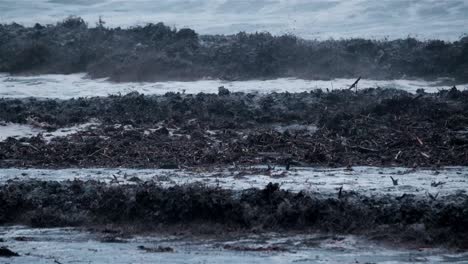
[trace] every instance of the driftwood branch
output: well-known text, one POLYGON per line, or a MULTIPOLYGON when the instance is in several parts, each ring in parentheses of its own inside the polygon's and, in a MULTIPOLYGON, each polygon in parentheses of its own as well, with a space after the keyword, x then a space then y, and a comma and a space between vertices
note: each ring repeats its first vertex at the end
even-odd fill
POLYGON ((350 90, 357 87, 358 82, 361 80, 361 76, 359 76, 356 80, 348 89, 349 90, 350 90))

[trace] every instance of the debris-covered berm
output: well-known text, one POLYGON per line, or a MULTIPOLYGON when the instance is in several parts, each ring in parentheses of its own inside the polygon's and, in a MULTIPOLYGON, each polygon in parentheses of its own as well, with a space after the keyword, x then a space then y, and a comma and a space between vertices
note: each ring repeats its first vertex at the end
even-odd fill
POLYGON ((290 232, 319 232, 364 235, 370 238, 395 243, 410 243, 414 246, 433 245, 467 249, 468 245, 468 196, 462 193, 446 196, 442 199, 416 197, 412 195, 394 196, 381 195, 375 196, 364 196, 351 192, 341 192, 335 196, 325 196, 303 192, 295 193, 281 190, 278 184, 270 184, 263 189, 250 189, 235 191, 197 185, 189 185, 164 188, 154 182, 147 182, 134 185, 111 185, 96 181, 82 181, 76 180, 59 183, 52 181, 12 181, 0 187, 0 224, 25 224, 37 227, 77 226, 104 229, 130 230, 130 232, 170 232, 198 234, 212 234, 277 231, 290 232))
POLYGON ((278 164, 286 166, 332 166, 365 165, 380 166, 433 167, 451 165, 468 165, 468 91, 460 91, 455 88, 431 94, 420 91, 416 94, 390 89, 337 90, 331 91, 314 90, 310 92, 258 94, 232 93, 221 87, 219 94, 188 94, 170 93, 160 96, 147 96, 136 93, 124 95, 66 100, 38 99, 0 99, 0 121, 5 125, 12 123, 26 124, 50 131, 91 121, 100 124, 90 129, 51 139, 44 134, 29 138, 8 138, 0 143, 0 167, 79 167, 180 168, 187 166, 232 165, 257 165, 278 164))

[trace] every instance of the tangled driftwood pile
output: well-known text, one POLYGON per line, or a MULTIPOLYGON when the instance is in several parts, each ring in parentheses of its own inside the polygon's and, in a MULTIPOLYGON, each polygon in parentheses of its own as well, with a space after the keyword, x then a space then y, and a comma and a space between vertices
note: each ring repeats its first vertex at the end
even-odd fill
POLYGON ((49 142, 40 137, 17 139, 12 138, 0 143, 0 166, 41 167, 85 167, 106 166, 178 168, 184 166, 238 164, 325 165, 331 166, 370 165, 438 166, 443 165, 468 165, 468 92, 454 89, 436 94, 420 93, 416 95, 394 90, 382 89, 368 89, 356 92, 348 91, 323 92, 319 90, 308 93, 291 94, 283 93, 266 95, 235 93, 220 95, 199 94, 195 95, 167 94, 163 96, 146 96, 138 94, 62 101, 48 100, 22 100, 0 99, 0 119, 9 122, 25 123, 32 118, 51 127, 63 127, 97 118, 101 124, 98 128, 55 139, 49 142))

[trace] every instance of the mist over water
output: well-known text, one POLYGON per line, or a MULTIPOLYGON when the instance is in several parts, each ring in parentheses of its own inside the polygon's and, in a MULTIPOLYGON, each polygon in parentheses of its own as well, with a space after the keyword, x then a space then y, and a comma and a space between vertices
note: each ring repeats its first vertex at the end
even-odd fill
POLYGON ((468 263, 468 56, 468 0, 0 0, 0 263, 9 256, 8 263, 241 263, 415 263, 468 263), (300 37, 242 33, 229 36, 241 32, 269 32, 274 35, 291 34, 300 37))
POLYGON ((119 26, 126 27, 161 21, 176 27, 190 27, 202 34, 229 34, 241 31, 251 32, 260 31, 268 31, 274 34, 291 33, 308 39, 347 38, 355 37, 376 38, 403 38, 410 36, 422 39, 432 39, 457 40, 467 31, 468 19, 468 0, 421 0, 417 1, 403 0, 354 0, 344 1, 322 0, 311 1, 301 0, 258 0, 254 1, 240 0, 161 0, 157 1, 143 0, 132 1, 115 0, 0 0, 0 23, 18 22, 27 25, 37 23, 54 23, 70 15, 81 16, 91 24, 97 21, 100 15, 107 22, 106 26, 114 27, 119 26))

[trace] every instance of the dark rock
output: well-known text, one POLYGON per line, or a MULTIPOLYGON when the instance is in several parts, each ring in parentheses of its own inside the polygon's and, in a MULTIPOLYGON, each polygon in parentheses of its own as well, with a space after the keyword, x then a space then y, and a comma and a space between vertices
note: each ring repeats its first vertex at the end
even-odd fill
POLYGON ((169 134, 169 130, 165 127, 162 127, 157 129, 156 128, 155 133, 156 133, 164 135, 168 135, 169 134))
POLYGON ((105 236, 100 239, 100 242, 105 243, 125 243, 129 242, 121 238, 116 236, 108 235, 109 236, 105 236))
POLYGON ((218 87, 218 95, 221 96, 226 96, 230 94, 230 91, 226 88, 223 87, 225 86, 222 86, 218 87))
POLYGON ((0 247, 0 257, 4 257, 8 258, 11 257, 15 257, 19 256, 19 254, 15 252, 12 251, 6 247, 0 247))
POLYGON ((161 164, 159 168, 162 169, 177 169, 180 167, 177 164, 173 163, 165 163, 161 164))
POLYGON ((142 250, 149 253, 173 253, 174 251, 175 250, 171 247, 166 247, 160 246, 156 247, 152 247, 138 246, 138 249, 142 250))
POLYGON ((257 247, 242 246, 232 245, 231 245, 226 245, 222 248, 229 250, 238 251, 244 251, 263 252, 267 252, 271 251, 284 252, 288 251, 286 248, 278 246, 257 247))
POLYGON ((139 178, 135 176, 132 177, 128 179, 127 180, 127 181, 134 182, 139 182, 143 181, 139 178))

